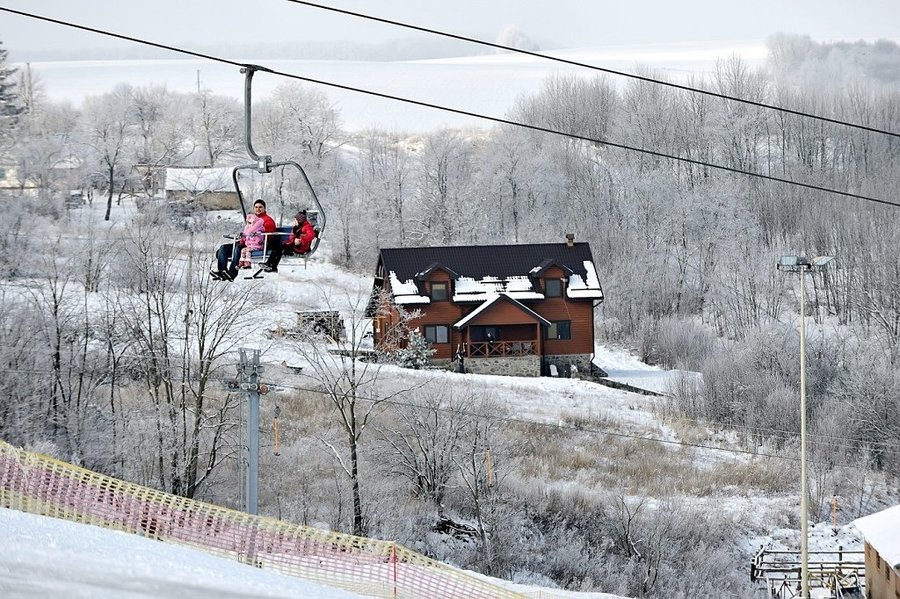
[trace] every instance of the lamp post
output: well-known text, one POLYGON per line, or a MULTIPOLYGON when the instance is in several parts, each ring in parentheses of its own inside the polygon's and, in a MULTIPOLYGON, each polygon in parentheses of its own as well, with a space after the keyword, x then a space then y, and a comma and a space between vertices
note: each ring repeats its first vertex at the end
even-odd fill
POLYGON ((808 521, 807 434, 806 379, 806 337, 805 314, 805 274, 811 271, 822 270, 834 258, 829 256, 818 256, 811 259, 799 256, 782 256, 779 260, 777 266, 778 270, 799 273, 800 277, 800 415, 801 441, 801 495, 800 499, 801 527, 801 598, 809 599, 808 521))

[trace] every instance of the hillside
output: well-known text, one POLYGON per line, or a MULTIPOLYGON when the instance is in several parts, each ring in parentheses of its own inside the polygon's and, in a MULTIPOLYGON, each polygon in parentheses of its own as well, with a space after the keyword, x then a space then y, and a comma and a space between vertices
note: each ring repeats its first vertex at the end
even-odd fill
MULTIPOLYGON (((360 480, 369 529, 375 536, 395 539, 439 559, 475 570, 482 566, 472 537, 434 532, 435 506, 411 496, 391 447, 410 415, 424 411, 460 425, 491 444, 477 447, 472 457, 490 449, 501 491, 481 507, 502 568, 491 573, 516 583, 587 590, 593 587, 632 597, 641 591, 629 586, 627 554, 615 562, 622 571, 605 579, 591 578, 590 570, 621 550, 623 539, 656 560, 650 564, 663 585, 672 583, 679 569, 691 572, 694 596, 702 598, 721 585, 747 589, 745 573, 750 557, 761 545, 786 549, 797 545, 795 449, 762 444, 750 448, 741 432, 684 420, 667 407, 674 388, 699 382, 699 374, 644 365, 626 350, 600 342, 595 360, 613 380, 663 395, 644 395, 573 379, 496 377, 431 370, 415 371, 388 364, 373 370, 361 396, 360 415, 372 412, 373 426, 362 439, 360 480)), ((275 390, 262 397, 261 513, 324 528, 347 528, 348 488, 340 480, 343 438, 314 363, 318 356, 310 339, 290 337, 298 310, 338 309, 351 332, 349 345, 367 346, 367 321, 360 318, 372 286, 368 274, 346 272, 327 261, 332 248, 328 239, 310 262, 283 263, 278 276, 209 285, 213 307, 250 294, 228 335, 230 349, 217 359, 212 393, 221 394, 222 383, 234 378, 237 347, 260 349, 264 382, 275 390), (280 453, 274 455, 274 406, 280 407, 280 453)), ((464 530, 478 527, 465 491, 466 475, 451 464, 439 514, 464 530)), ((152 417, 135 413, 124 425, 128 435, 114 451, 152 470, 152 417)), ((201 499, 239 507, 242 497, 236 463, 226 460, 201 491, 201 499)), ((122 406, 141 411, 148 395, 134 380, 122 379, 122 406)), ((130 229, 137 215, 129 199, 114 211, 109 234, 130 229)), ((70 218, 84 228, 102 215, 102 205, 73 210, 70 218)), ((175 235, 176 250, 169 259, 179 272, 186 267, 184 239, 175 235)), ((814 547, 833 547, 837 538, 824 526, 815 530, 814 547)), ((92 320, 104 317, 103 294, 87 294, 92 320)), ((197 249, 192 264, 203 276, 212 252, 197 249)), ((224 428, 227 452, 241 443, 238 429, 224 428)), ((167 300, 173 315, 186 300, 183 287, 167 300)), ((243 418, 234 394, 226 396, 233 424, 243 418)), ((156 482, 136 469, 123 472, 127 478, 153 486, 156 482)), ((858 537, 849 531, 839 538, 847 550, 859 544, 858 537)), ((865 501, 878 505, 886 496, 874 485, 865 501)), ((219 230, 234 216, 209 214, 219 230)), ((46 444, 37 447, 67 459, 73 456, 46 444)), ((68 289, 79 295, 77 282, 68 289)))

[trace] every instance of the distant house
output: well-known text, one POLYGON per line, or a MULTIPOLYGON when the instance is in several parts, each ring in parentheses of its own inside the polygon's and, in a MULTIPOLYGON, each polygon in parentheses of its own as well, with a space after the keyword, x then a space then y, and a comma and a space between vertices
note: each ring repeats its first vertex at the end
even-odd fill
POLYGON ((170 201, 181 201, 185 202, 196 201, 202 206, 208 209, 240 209, 238 196, 233 183, 231 167, 173 167, 165 169, 165 188, 166 199, 170 201))
POLYGON ((527 376, 553 375, 568 376, 574 369, 584 374, 591 373, 594 348, 594 307, 604 299, 589 244, 575 242, 572 236, 566 243, 480 246, 462 246, 382 249, 379 255, 369 312, 373 320, 373 336, 376 347, 388 349, 406 343, 402 335, 396 335, 404 311, 418 311, 418 315, 409 322, 408 329, 418 330, 433 347, 435 363, 470 372, 527 376))
POLYGON ((868 599, 897 599, 900 595, 900 504, 877 513, 855 520, 854 525, 863 534, 865 541, 866 591, 868 599))
POLYGON ((35 170, 35 165, 29 165, 33 168, 31 172, 21 170, 21 164, 10 156, 0 156, 0 189, 12 189, 23 190, 28 189, 65 190, 78 188, 82 187, 82 160, 70 155, 56 160, 35 170))

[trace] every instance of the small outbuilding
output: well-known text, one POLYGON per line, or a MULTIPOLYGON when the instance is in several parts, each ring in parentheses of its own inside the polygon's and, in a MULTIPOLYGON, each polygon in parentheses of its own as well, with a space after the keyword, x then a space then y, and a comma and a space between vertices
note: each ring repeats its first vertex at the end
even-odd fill
POLYGON ((854 521, 854 525, 862 534, 865 540, 865 554, 866 588, 868 599, 900 599, 900 504, 854 521))
POLYGON ((166 199, 171 202, 195 202, 207 209, 218 210, 239 209, 239 199, 233 183, 231 167, 173 167, 166 169, 165 178, 165 189, 166 199))

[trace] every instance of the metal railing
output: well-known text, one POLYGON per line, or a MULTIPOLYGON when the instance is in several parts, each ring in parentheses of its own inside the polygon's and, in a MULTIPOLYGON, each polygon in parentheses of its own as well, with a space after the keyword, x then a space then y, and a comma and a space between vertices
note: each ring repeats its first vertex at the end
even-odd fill
MULTIPOLYGON (((836 550, 809 551, 809 587, 829 590, 831 599, 864 598, 865 575, 864 550, 846 550, 840 545, 836 550)), ((801 563, 799 550, 774 550, 761 547, 752 560, 750 571, 751 582, 766 582, 770 597, 780 599, 793 599, 801 596, 801 563)))

